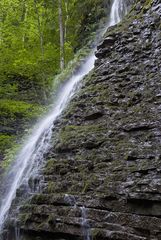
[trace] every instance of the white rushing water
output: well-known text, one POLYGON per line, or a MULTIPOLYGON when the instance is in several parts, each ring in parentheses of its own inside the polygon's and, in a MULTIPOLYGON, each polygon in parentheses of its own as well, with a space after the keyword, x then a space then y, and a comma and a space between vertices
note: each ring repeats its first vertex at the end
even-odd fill
MULTIPOLYGON (((41 164, 42 164, 44 152, 45 154, 49 148, 52 134, 52 128, 54 127, 54 123, 61 114, 72 97, 76 90, 78 84, 83 78, 87 74, 93 69, 94 65, 95 57, 93 53, 85 62, 77 73, 71 77, 63 87, 59 93, 56 101, 52 110, 35 128, 17 157, 15 163, 7 177, 7 179, 9 182, 9 187, 7 187, 6 192, 3 197, 2 202, 0 208, 0 232, 1 232, 9 210, 11 206, 12 202, 16 195, 16 191, 22 184, 27 183, 30 177, 34 175, 41 164)), ((125 12, 125 5, 123 0, 114 0, 112 7, 110 16, 110 20, 107 27, 114 25, 120 21, 122 17, 125 12)), ((87 235, 85 239, 89 239, 87 235)))
POLYGON ((127 9, 126 2, 125 0, 114 0, 113 3, 111 10, 110 19, 109 26, 111 26, 115 25, 121 21, 123 16, 127 13, 127 9))

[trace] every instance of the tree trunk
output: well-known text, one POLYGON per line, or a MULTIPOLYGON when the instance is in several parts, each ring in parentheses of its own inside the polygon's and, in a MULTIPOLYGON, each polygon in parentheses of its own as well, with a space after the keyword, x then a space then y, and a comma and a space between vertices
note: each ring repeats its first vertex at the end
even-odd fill
POLYGON ((67 40, 67 24, 69 19, 68 6, 68 0, 65 0, 65 5, 66 15, 65 24, 64 37, 65 43, 67 40))
MULTIPOLYGON (((38 27, 39 37, 40 45, 42 60, 44 60, 44 37, 42 28, 41 23, 41 19, 39 11, 37 4, 37 0, 34 0, 35 14, 36 12, 37 18, 38 27)), ((45 80, 45 74, 42 68, 42 77, 43 89, 42 94, 43 92, 44 102, 48 101, 47 100, 46 92, 45 89, 46 91, 45 80)))
POLYGON ((61 70, 63 70, 65 66, 64 51, 64 34, 63 23, 63 19, 62 4, 62 0, 58 0, 59 16, 59 22, 60 38, 60 66, 61 70))
POLYGON ((44 42, 43 33, 41 29, 41 25, 39 12, 37 6, 37 0, 34 0, 35 7, 35 11, 37 16, 38 30, 39 32, 40 46, 42 57, 43 60, 44 58, 44 42))

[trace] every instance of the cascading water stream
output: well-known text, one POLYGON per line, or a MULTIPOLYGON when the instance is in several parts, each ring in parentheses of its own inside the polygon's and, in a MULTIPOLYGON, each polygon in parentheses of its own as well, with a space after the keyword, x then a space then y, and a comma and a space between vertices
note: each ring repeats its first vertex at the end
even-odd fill
POLYGON ((126 1, 124 0, 114 0, 113 3, 111 10, 109 25, 110 26, 111 26, 115 25, 121 21, 123 16, 126 14, 128 9, 127 8, 126 1))
MULTIPOLYGON (((37 174, 38 170, 42 164, 43 158, 44 153, 46 153, 50 146, 50 142, 52 134, 52 129, 56 120, 61 114, 72 97, 75 92, 79 82, 86 75, 92 70, 94 66, 95 59, 94 52, 85 62, 77 73, 71 77, 61 90, 58 95, 57 99, 52 110, 34 129, 32 134, 29 138, 17 157, 15 163, 12 167, 12 169, 7 176, 8 186, 2 200, 0 208, 0 232, 2 232, 3 227, 13 200, 15 198, 17 189, 23 184, 27 184, 29 179, 37 174)), ((107 27, 117 24, 122 18, 122 17, 126 12, 126 6, 124 0, 114 0, 112 5, 109 23, 108 23, 107 27)), ((84 221, 86 221, 85 217, 87 216, 83 215, 84 221)), ((83 239, 89 239, 86 235, 83 239)), ((82 215, 84 213, 84 209, 82 209, 82 215)), ((19 236, 19 231, 15 233, 19 236)))
POLYGON ((82 217, 82 224, 81 224, 82 226, 82 230, 84 238, 84 240, 92 240, 89 221, 88 222, 87 215, 87 211, 85 207, 83 207, 85 206, 81 207, 82 217))

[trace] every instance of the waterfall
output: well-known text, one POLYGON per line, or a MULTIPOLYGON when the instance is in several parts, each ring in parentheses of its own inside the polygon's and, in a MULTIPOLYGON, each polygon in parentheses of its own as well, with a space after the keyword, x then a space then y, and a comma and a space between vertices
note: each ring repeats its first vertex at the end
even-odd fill
MULTIPOLYGON (((5 186, 8 186, 2 200, 0 208, 0 231, 1 233, 6 219, 13 200, 16 196, 16 192, 18 188, 22 185, 27 185, 30 178, 38 175, 38 170, 42 166, 44 153, 48 152, 52 135, 52 130, 54 126, 54 123, 61 114, 66 107, 73 95, 76 91, 78 84, 83 78, 86 75, 94 68, 95 57, 93 52, 87 59, 78 72, 71 77, 63 87, 58 94, 57 99, 50 113, 42 120, 37 125, 34 129, 31 135, 26 142, 24 146, 18 155, 14 165, 13 165, 11 170, 7 176, 7 181, 10 183, 5 186)), ((123 15, 126 11, 126 7, 123 0, 114 0, 112 6, 108 27, 117 24, 121 19, 123 15)), ((82 210, 83 218, 85 218, 85 213, 83 207, 82 210)), ((16 234, 19 238, 19 230, 16 229, 16 234)))
POLYGON ((127 12, 127 8, 126 1, 124 0, 114 0, 112 6, 111 10, 110 19, 109 26, 111 26, 115 25, 120 22, 122 18, 127 12))
POLYGON ((86 214, 87 211, 85 207, 83 207, 85 206, 81 207, 82 217, 82 228, 84 239, 85 240, 91 240, 91 236, 90 227, 89 223, 87 219, 87 212, 86 214))

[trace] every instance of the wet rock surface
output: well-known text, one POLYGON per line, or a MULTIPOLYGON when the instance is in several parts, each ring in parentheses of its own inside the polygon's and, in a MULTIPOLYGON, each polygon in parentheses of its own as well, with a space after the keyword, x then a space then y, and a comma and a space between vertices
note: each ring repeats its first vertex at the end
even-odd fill
POLYGON ((161 24, 160 20, 161 14, 161 6, 160 1, 153 1, 141 1, 135 5, 133 12, 117 27, 112 27, 105 39, 99 46, 96 54, 97 58, 94 71, 86 77, 79 93, 72 101, 70 105, 56 125, 53 135, 53 146, 46 157, 46 164, 43 169, 44 180, 41 189, 41 194, 34 195, 27 204, 20 207, 20 228, 24 235, 23 239, 41 239, 83 239, 82 222, 82 207, 85 207, 88 224, 85 228, 89 230, 93 240, 127 240, 161 240, 161 64, 161 24))

